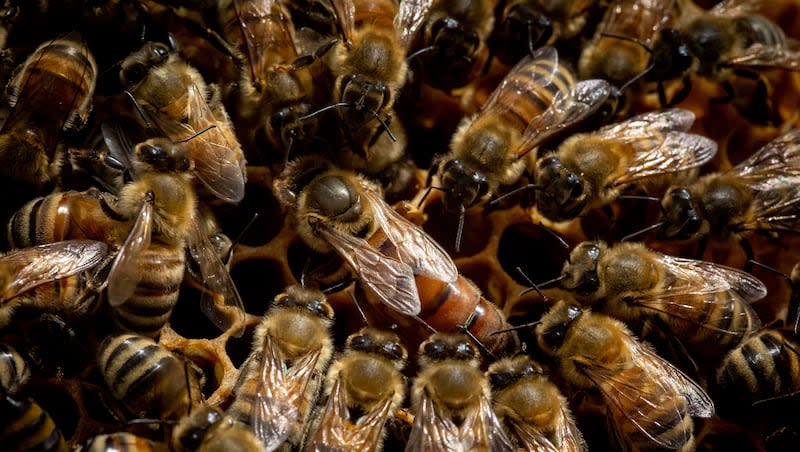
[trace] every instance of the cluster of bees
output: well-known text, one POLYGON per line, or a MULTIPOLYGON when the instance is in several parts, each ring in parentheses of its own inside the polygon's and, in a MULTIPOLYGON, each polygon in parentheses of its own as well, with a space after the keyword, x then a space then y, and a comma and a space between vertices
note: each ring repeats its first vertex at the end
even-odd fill
POLYGON ((0 146, 6 254, 0 256, 0 450, 394 450, 711 450, 748 444, 763 450, 790 449, 800 434, 800 419, 791 407, 800 391, 800 269, 793 248, 800 215, 800 148, 794 71, 800 71, 800 42, 785 33, 792 17, 800 24, 800 9, 743 0, 698 5, 690 0, 284 0, 75 0, 28 2, 6 0, 0 4, 0 81, 4 86, 0 146), (240 276, 236 270, 262 255, 281 258, 281 267, 240 276), (474 268, 476 260, 488 261, 507 287, 474 268), (525 233, 509 238, 494 225, 512 223, 525 233))

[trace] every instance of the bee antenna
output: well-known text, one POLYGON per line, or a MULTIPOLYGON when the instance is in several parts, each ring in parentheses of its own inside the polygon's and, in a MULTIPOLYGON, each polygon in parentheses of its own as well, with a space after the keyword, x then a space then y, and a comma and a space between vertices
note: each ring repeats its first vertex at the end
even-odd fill
POLYGON ((661 200, 660 198, 648 196, 636 195, 621 195, 616 198, 619 199, 643 200, 651 202, 660 202, 661 200))
POLYGON ((623 86, 619 88, 619 92, 621 93, 633 83, 640 79, 655 67, 655 59, 652 57, 654 53, 652 49, 643 42, 637 39, 627 36, 603 32, 599 35, 609 38, 632 42, 642 47, 651 57, 651 63, 642 71, 626 82, 623 86))
POLYGON ((357 299, 353 290, 348 290, 348 294, 351 299, 356 307, 365 325, 370 326, 369 322, 360 304, 357 299))
POLYGON ((391 131, 387 123, 375 112, 370 112, 379 122, 381 125, 385 130, 392 141, 396 143, 397 139, 393 133, 391 131))
POLYGON ((648 226, 640 230, 624 236, 621 240, 623 242, 629 241, 633 238, 646 234, 653 230, 657 229, 663 226, 666 222, 662 221, 649 226, 648 226))
MULTIPOLYGON (((563 274, 559 276, 550 280, 542 282, 534 286, 539 288, 539 289, 548 287, 553 285, 567 278, 568 276, 567 274, 563 274)), ((533 289, 528 289, 531 290, 533 289)))
POLYGON ((348 286, 356 280, 352 279, 347 279, 320 290, 324 294, 326 295, 337 292, 343 288, 348 286))
POLYGON ((442 187, 434 186, 430 186, 426 189, 425 193, 417 204, 417 208, 421 208, 424 202, 431 192, 433 189, 438 190, 443 192, 445 191, 442 187))
POLYGON ((457 233, 455 241, 455 249, 454 247, 455 252, 460 252, 460 245, 462 237, 465 218, 465 208, 462 203, 460 207, 459 220, 457 229, 457 233))
POLYGON ((301 272, 299 280, 300 283, 302 288, 306 288, 305 281, 305 276, 308 269, 311 263, 311 259, 309 255, 306 261, 301 272))
POLYGON ((238 244, 260 216, 259 212, 254 212, 251 218, 248 222, 242 229, 236 237, 232 242, 232 246, 238 244))
POLYGON ((345 102, 338 102, 321 108, 316 111, 304 116, 297 118, 296 121, 303 121, 312 118, 329 110, 344 107, 349 107, 351 103, 345 102))
POLYGON ((175 141, 173 142, 176 143, 184 143, 189 141, 207 132, 208 131, 217 127, 216 125, 212 124, 193 134, 186 138, 175 141))
POLYGON ((126 424, 130 425, 149 424, 155 424, 164 425, 162 424, 171 425, 176 425, 179 421, 172 420, 168 420, 149 418, 141 418, 139 419, 133 419, 126 422, 126 424))
POLYGON ((490 336, 492 336, 506 333, 519 330, 525 328, 533 327, 541 323, 541 319, 537 321, 527 323, 496 331, 491 333, 490 336))
POLYGON ((470 331, 466 325, 469 325, 473 322, 476 315, 474 310, 470 315, 470 316, 464 324, 458 326, 461 333, 466 335, 469 339, 475 343, 481 351, 482 354, 494 362, 497 358, 496 355, 489 350, 482 341, 481 341, 470 331))
POLYGON ((495 198, 487 203, 487 207, 492 207, 498 204, 502 201, 521 192, 528 190, 543 190, 544 187, 534 184, 529 184, 517 188, 509 192, 495 198))
POLYGON ((425 53, 427 53, 434 50, 435 46, 432 45, 418 50, 410 55, 406 57, 406 61, 409 62, 415 58, 416 58, 425 53))
POLYGON ((146 127, 151 131, 155 130, 148 120, 144 112, 138 103, 138 102, 134 96, 130 91, 126 90, 125 89, 125 93, 129 98, 132 102, 135 108, 145 123, 146 127))
POLYGON ((651 55, 653 54, 653 49, 648 46, 643 42, 637 39, 628 36, 605 32, 601 32, 600 35, 604 37, 626 41, 632 42, 640 46, 651 55))
POLYGON ((570 249, 570 247, 563 237, 562 237, 557 233, 549 228, 539 223, 540 226, 557 241, 564 248, 568 250, 570 249))
POLYGON ((515 269, 520 276, 531 286, 526 289, 519 294, 520 297, 532 291, 536 291, 545 301, 549 300, 549 296, 548 298, 540 289, 528 276, 522 269, 521 267, 517 266, 515 269))
POLYGON ((184 361, 184 369, 186 388, 187 386, 188 397, 187 416, 191 415, 192 407, 192 396, 191 383, 189 375, 189 365, 188 361, 184 361))

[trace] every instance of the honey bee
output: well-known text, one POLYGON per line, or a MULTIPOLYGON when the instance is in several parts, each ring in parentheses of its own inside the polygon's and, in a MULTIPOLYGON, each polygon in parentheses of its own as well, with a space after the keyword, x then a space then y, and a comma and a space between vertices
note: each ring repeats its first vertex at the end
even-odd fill
POLYGON ((325 390, 327 401, 318 414, 314 434, 309 436, 306 449, 315 451, 330 450, 381 451, 383 447, 385 422, 400 406, 405 398, 406 380, 402 373, 408 354, 397 335, 367 327, 348 337, 344 353, 331 366, 328 372, 325 390))
POLYGON ((579 60, 579 73, 582 78, 596 77, 608 80, 612 85, 620 87, 647 71, 650 60, 650 50, 660 31, 672 25, 678 13, 676 5, 677 0, 616 0, 610 4, 591 41, 584 47, 579 60))
POLYGON ((304 148, 316 134, 319 125, 315 116, 301 121, 297 119, 310 115, 311 111, 312 78, 308 68, 293 64, 299 57, 294 41, 295 29, 289 12, 282 2, 274 0, 225 0, 219 2, 217 8, 223 36, 246 58, 247 63, 236 93, 234 114, 249 125, 267 118, 266 124, 254 124, 254 128, 263 127, 273 148, 281 150, 287 155, 294 148, 304 148))
POLYGON ((127 149, 125 137, 110 129, 105 129, 111 154, 132 156, 130 171, 135 179, 121 187, 115 207, 120 216, 133 220, 108 273, 108 299, 114 319, 122 329, 156 337, 166 322, 177 300, 186 265, 186 248, 190 257, 198 264, 204 283, 209 289, 200 300, 201 310, 223 331, 244 322, 244 307, 237 290, 216 250, 211 244, 198 210, 189 176, 192 167, 191 150, 182 143, 175 143, 165 138, 153 138, 136 145, 134 150, 127 149))
POLYGON ((509 327, 502 313, 493 303, 484 298, 471 282, 459 274, 454 262, 443 249, 421 229, 399 214, 383 201, 376 186, 359 176, 317 159, 305 159, 292 162, 275 184, 276 195, 292 212, 300 236, 312 249, 324 253, 333 250, 345 261, 358 279, 372 307, 367 313, 379 323, 396 324, 407 347, 414 345, 433 331, 451 332, 466 330, 490 351, 502 354, 519 350, 520 343, 515 333, 496 335, 491 334, 509 327))
POLYGON ((195 395, 199 395, 199 381, 187 362, 182 360, 165 348, 148 337, 132 334, 108 336, 100 345, 97 354, 97 366, 111 394, 125 405, 135 416, 167 420, 179 420, 188 413, 191 407, 200 405, 195 395))
POLYGON ((192 172, 195 188, 200 199, 209 202, 219 201, 237 205, 245 195, 246 169, 245 159, 229 118, 221 104, 210 106, 206 99, 209 90, 199 72, 183 61, 163 43, 147 42, 142 48, 128 56, 121 64, 120 79, 133 97, 148 123, 154 123, 162 134, 174 142, 184 141, 193 165, 192 172))
POLYGON ((27 382, 30 376, 30 369, 22 356, 11 347, 0 344, 0 448, 5 451, 39 450, 46 451, 66 451, 63 435, 53 421, 49 414, 45 411, 31 398, 20 396, 21 389, 27 382))
POLYGON ((423 22, 433 0, 402 1, 398 7, 394 0, 331 0, 343 38, 332 48, 329 60, 329 66, 335 78, 333 96, 337 106, 344 107, 337 109, 343 126, 354 145, 363 146, 365 153, 370 143, 374 143, 381 132, 373 124, 373 119, 384 125, 391 119, 389 115, 399 91, 406 81, 407 71, 406 54, 412 39, 423 22))
POLYGON ((277 296, 272 307, 257 326, 254 337, 252 352, 241 368, 234 390, 235 400, 226 412, 226 416, 249 426, 267 450, 274 450, 281 446, 297 448, 301 442, 333 351, 330 329, 333 322, 333 310, 320 291, 291 285, 284 293, 277 296))
POLYGON ((542 189, 536 206, 548 218, 558 221, 572 219, 589 211, 606 205, 615 199, 629 184, 650 182, 654 179, 698 167, 713 158, 717 150, 716 142, 700 135, 685 133, 694 121, 694 114, 688 110, 673 109, 644 113, 622 122, 606 126, 594 132, 573 135, 560 145, 555 155, 543 156, 538 160, 536 168, 536 184, 542 189))
POLYGON ((762 16, 751 13, 759 7, 757 1, 724 0, 708 11, 687 11, 675 27, 662 29, 654 42, 651 56, 653 68, 647 73, 647 79, 658 82, 658 93, 661 104, 668 107, 684 100, 691 90, 691 73, 719 82, 726 96, 715 101, 733 101, 734 107, 747 119, 756 124, 779 124, 783 122, 772 108, 769 96, 769 87, 765 78, 758 71, 767 69, 800 70, 800 45, 798 41, 787 37, 777 24, 762 16), (682 88, 668 101, 664 87, 664 81, 682 78, 682 88))
POLYGON ((447 211, 464 213, 465 209, 476 203, 481 196, 495 192, 499 186, 511 184, 519 180, 528 163, 523 157, 528 154, 547 138, 559 131, 579 121, 598 109, 610 93, 610 86, 603 80, 576 81, 571 71, 559 63, 557 51, 551 47, 543 47, 517 64, 496 89, 476 116, 464 120, 452 138, 450 153, 443 158, 437 168, 443 191, 443 205, 447 211))
POLYGON ((181 419, 172 431, 170 446, 171 452, 184 452, 203 451, 207 452, 233 450, 248 452, 259 452, 265 450, 253 433, 243 425, 223 415, 218 408, 207 405, 204 405, 181 419))
POLYGON ((448 91, 465 86, 479 75, 488 61, 489 49, 487 42, 492 32, 495 21, 493 12, 496 2, 492 0, 437 0, 431 2, 430 12, 422 27, 421 38, 424 49, 417 53, 421 58, 424 71, 427 79, 432 86, 442 90, 448 91))
POLYGON ((561 40, 568 40, 578 35, 584 28, 590 13, 594 10, 597 2, 593 0, 562 1, 558 0, 504 0, 499 2, 496 11, 496 20, 490 44, 493 55, 506 65, 513 65, 529 54, 533 54, 537 48, 561 40))
POLYGON ((649 450, 657 448, 686 451, 693 450, 695 445, 693 416, 707 418, 713 415, 715 406, 704 390, 684 374, 645 345, 636 340, 624 324, 611 318, 572 306, 560 300, 542 319, 536 328, 537 341, 542 349, 557 359, 561 376, 572 386, 579 389, 598 389, 606 403, 615 434, 626 450, 649 450))
POLYGON ((586 450, 586 445, 580 432, 575 424, 566 400, 555 385, 548 379, 540 365, 524 355, 504 359, 491 364, 486 373, 492 389, 494 411, 500 421, 507 429, 518 450, 538 450, 572 452, 580 452, 586 450))
POLYGON ((800 130, 795 129, 778 137, 729 170, 704 176, 691 185, 670 187, 661 202, 663 215, 659 226, 659 237, 667 239, 692 239, 701 241, 699 255, 704 251, 706 241, 710 238, 727 241, 738 241, 746 252, 748 260, 756 258, 746 238, 754 232, 765 233, 774 237, 779 233, 800 231, 798 220, 800 216, 800 130))
POLYGON ((81 285, 86 279, 75 276, 98 265, 105 259, 107 252, 107 245, 101 242, 85 240, 71 240, 16 250, 0 257, 0 328, 8 325, 16 308, 21 305, 31 305, 39 307, 46 311, 61 306, 72 305, 72 301, 78 299, 83 290, 81 285))
POLYGON ((512 451, 513 447, 500 422, 492 410, 489 381, 480 369, 480 355, 470 339, 466 335, 437 333, 428 338, 419 348, 419 371, 411 389, 411 404, 415 416, 406 451, 452 450, 475 450, 512 451))
POLYGON ((749 338, 727 354, 716 374, 716 385, 720 395, 726 406, 745 407, 749 405, 798 393, 800 389, 800 375, 797 371, 800 366, 800 345, 793 334, 788 330, 773 328, 765 328, 749 338))
POLYGON ((91 53, 77 32, 45 43, 38 47, 14 73, 7 89, 8 101, 11 107, 11 112, 0 130, 0 164, 4 177, 41 187, 58 174, 62 158, 61 153, 57 148, 59 136, 64 130, 78 130, 85 124, 92 109, 92 99, 97 77, 97 66, 91 53))
POLYGON ((759 318, 748 304, 764 297, 767 290, 762 282, 745 272, 709 262, 672 257, 648 249, 640 243, 622 242, 610 247, 603 242, 582 242, 571 253, 562 270, 561 287, 572 292, 588 305, 596 305, 606 313, 631 325, 646 323, 648 327, 668 330, 667 336, 680 343, 692 354, 712 360, 720 358, 727 351, 737 346, 760 327, 759 318))

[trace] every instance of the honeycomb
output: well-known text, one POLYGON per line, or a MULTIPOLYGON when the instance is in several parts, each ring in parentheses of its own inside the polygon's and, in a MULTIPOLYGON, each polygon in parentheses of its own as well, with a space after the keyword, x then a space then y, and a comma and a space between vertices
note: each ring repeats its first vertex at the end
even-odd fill
MULTIPOLYGON (((392 199, 397 209, 422 227, 451 254, 460 272, 474 282, 487 298, 496 302, 514 325, 536 320, 549 306, 550 301, 527 289, 530 285, 517 269, 536 282, 557 277, 569 251, 561 243, 561 239, 571 247, 584 240, 599 238, 615 241, 654 222, 659 208, 639 200, 618 200, 611 206, 617 220, 608 228, 603 213, 595 212, 569 223, 554 224, 537 213, 531 203, 513 201, 494 209, 472 208, 466 214, 463 241, 457 253, 453 242, 458 218, 443 212, 439 193, 434 191, 418 206, 425 193, 427 171, 435 155, 445 154, 452 134, 462 117, 476 112, 508 69, 496 63, 482 79, 453 96, 423 86, 420 92, 406 93, 398 102, 398 114, 408 133, 408 151, 415 163, 414 177, 392 199)), ((297 284, 308 262, 312 263, 306 279, 314 279, 314 272, 328 263, 326 258, 311 251, 295 233, 295 228, 273 193, 272 184, 281 166, 265 158, 254 142, 242 139, 249 160, 246 196, 240 205, 218 213, 222 231, 233 237, 242 234, 234 248, 230 271, 244 302, 247 315, 245 333, 238 338, 235 331, 220 332, 197 309, 198 291, 185 284, 171 318, 159 337, 160 344, 194 362, 206 376, 203 391, 209 404, 225 408, 230 402, 237 371, 249 354, 254 327, 269 308, 271 300, 291 284, 297 284), (259 216, 246 228, 256 212, 259 216)), ((149 437, 159 437, 150 427, 125 425, 119 418, 94 364, 93 352, 103 337, 92 325, 82 325, 67 333, 59 326, 60 318, 39 319, 39 312, 18 311, 13 327, 2 332, 1 340, 40 357, 35 375, 25 390, 53 417, 71 448, 81 445, 94 435, 126 429, 149 437)), ((690 109, 698 116, 691 131, 713 138, 719 145, 718 155, 703 170, 708 172, 727 169, 788 128, 800 125, 800 73, 772 71, 766 73, 772 87, 771 100, 786 122, 781 128, 756 126, 746 121, 728 104, 715 104, 709 100, 722 95, 719 85, 694 76, 692 94, 679 106, 690 109)), ((764 450, 762 431, 769 419, 740 423, 717 416, 701 424, 697 450, 764 450)), ((169 21, 170 31, 180 43, 181 54, 201 71, 208 82, 219 82, 231 77, 230 61, 214 47, 177 22, 169 21)), ((781 237, 780 243, 756 236, 752 241, 759 262, 788 274, 800 259, 796 237, 781 237)), ((765 325, 784 316, 790 288, 781 276, 756 268, 755 273, 769 288, 768 299, 753 305, 765 325)), ((610 447, 603 413, 590 405, 576 409, 579 426, 594 451, 610 447)), ((348 295, 341 291, 329 297, 336 311, 335 338, 340 350, 346 336, 362 326, 348 295)), ((795 0, 782 0, 763 5, 762 13, 800 40, 800 7, 795 0)), ((742 268, 745 256, 739 247, 716 243, 706 252, 706 259, 742 268)), ((9 41, 17 52, 16 64, 40 42, 51 37, 14 29, 9 41)), ((648 245, 665 253, 693 257, 696 245, 647 241, 648 245)), ((99 66, 110 69, 123 52, 95 44, 99 66)), ((634 99, 630 114, 660 108, 655 94, 634 99)), ((4 218, 32 195, 24 200, 8 200, 3 207, 4 218)), ((118 47, 135 49, 136 38, 128 36, 118 47)), ((88 29, 93 23, 80 22, 72 12, 67 16, 88 29)), ((576 54, 562 54, 563 59, 575 62, 576 54)), ((558 290, 546 290, 547 296, 558 297, 558 290)), ((71 29, 59 22, 52 30, 71 29)), ((136 33, 121 26, 119 33, 136 33)), ((44 16, 43 22, 55 21, 52 16, 44 16)))

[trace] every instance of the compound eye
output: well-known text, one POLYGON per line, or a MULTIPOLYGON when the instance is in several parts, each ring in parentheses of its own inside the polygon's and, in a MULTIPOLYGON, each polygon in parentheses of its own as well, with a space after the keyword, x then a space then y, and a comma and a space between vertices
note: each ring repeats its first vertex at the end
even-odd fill
POLYGON ((395 342, 391 342, 386 344, 385 344, 383 348, 386 355, 392 359, 399 359, 403 358, 404 352, 403 347, 399 344, 395 342))
POLYGON ((423 351, 423 354, 429 357, 434 358, 441 358, 445 356, 446 346, 441 342, 437 341, 425 344, 423 351))
POLYGON ((350 347, 356 350, 365 350, 370 346, 371 342, 367 336, 363 335, 358 335, 350 338, 350 347))
POLYGON ((124 83, 129 85, 133 85, 141 81, 145 76, 147 72, 147 68, 141 64, 135 64, 123 69, 122 76, 124 83))
POLYGON ((472 359, 476 357, 476 353, 475 349, 472 345, 468 343, 463 342, 456 345, 455 350, 455 354, 457 358, 467 360, 472 359))

